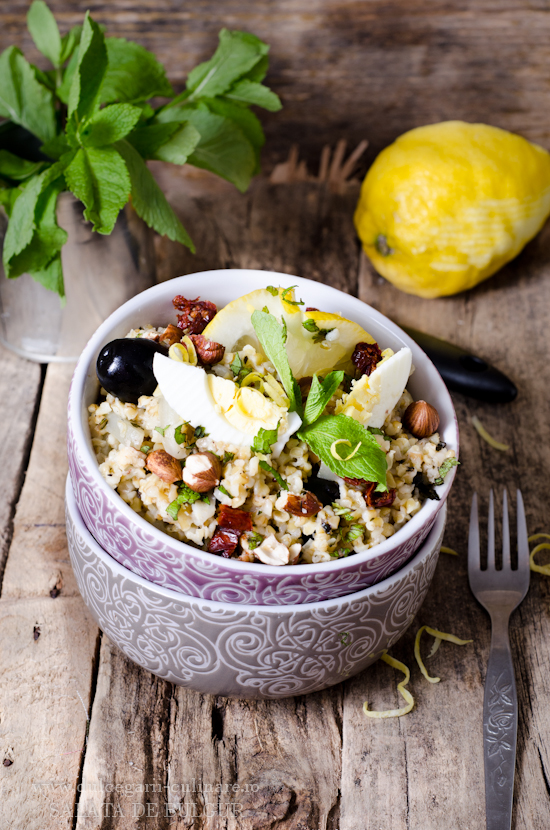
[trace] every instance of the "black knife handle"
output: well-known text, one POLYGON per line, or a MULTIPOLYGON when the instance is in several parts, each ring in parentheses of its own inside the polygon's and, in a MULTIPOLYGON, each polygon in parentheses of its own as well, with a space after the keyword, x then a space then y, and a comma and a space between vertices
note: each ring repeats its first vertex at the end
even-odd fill
POLYGON ((517 397, 517 387, 506 375, 480 358, 450 343, 406 326, 401 327, 423 349, 439 371, 448 388, 474 398, 491 403, 509 403, 517 397))

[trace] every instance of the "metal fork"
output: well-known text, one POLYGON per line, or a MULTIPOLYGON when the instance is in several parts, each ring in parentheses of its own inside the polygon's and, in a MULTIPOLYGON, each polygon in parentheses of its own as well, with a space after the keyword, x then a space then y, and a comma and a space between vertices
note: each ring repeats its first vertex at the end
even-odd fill
POLYGON ((513 571, 511 567, 507 496, 506 489, 503 494, 502 551, 502 570, 495 569, 494 499, 491 489, 489 503, 487 568, 481 571, 477 494, 473 495, 469 531, 468 570, 470 587, 475 597, 490 615, 492 628, 491 645, 485 684, 483 716, 486 816, 486 830, 507 830, 511 829, 517 730, 517 694, 508 631, 510 615, 523 600, 528 590, 530 576, 529 553, 524 507, 521 492, 517 489, 517 531, 518 567, 513 571))

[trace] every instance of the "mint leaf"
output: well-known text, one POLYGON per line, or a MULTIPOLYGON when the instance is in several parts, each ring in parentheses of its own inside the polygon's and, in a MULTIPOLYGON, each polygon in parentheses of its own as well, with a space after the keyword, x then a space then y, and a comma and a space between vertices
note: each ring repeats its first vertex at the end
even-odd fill
POLYGON ((124 137, 134 128, 141 115, 141 108, 129 104, 111 104, 94 113, 79 130, 80 141, 85 146, 98 147, 114 143, 124 137))
POLYGON ((386 456, 373 435, 364 427, 356 421, 344 415, 322 416, 311 425, 300 428, 297 434, 300 439, 305 441, 315 454, 338 476, 362 479, 379 484, 376 491, 387 490, 386 479, 386 456), (348 460, 336 460, 331 451, 334 442, 343 439, 350 444, 338 444, 335 448, 336 453, 345 457, 353 453, 353 457, 348 460))
POLYGON ((233 122, 206 109, 186 109, 187 121, 197 129, 200 135, 200 141, 187 161, 192 165, 210 171, 234 184, 240 192, 245 192, 256 169, 256 157, 254 149, 240 128, 233 122))
POLYGON ((56 125, 53 93, 37 80, 33 69, 16 47, 11 46, 0 55, 0 116, 7 118, 27 129, 43 141, 53 138, 56 133, 56 125))
POLYGON ((54 16, 47 5, 43 0, 33 0, 27 14, 27 25, 32 38, 38 50, 56 67, 62 66, 62 42, 58 27, 54 16))
POLYGON ((254 170, 254 175, 260 171, 260 153, 261 149, 265 143, 265 136, 260 122, 256 115, 244 105, 231 101, 224 97, 220 98, 209 98, 205 99, 201 98, 201 102, 205 103, 210 111, 227 119, 236 124, 253 147, 256 159, 256 166, 254 170))
POLYGON ((168 203, 162 191, 154 179, 140 155, 127 140, 123 139, 115 144, 126 163, 131 181, 132 203, 137 213, 149 226, 159 233, 185 245, 194 253, 195 248, 188 234, 168 203))
POLYGON ((33 279, 41 284, 47 289, 59 294, 60 298, 64 300, 65 296, 63 276, 61 257, 59 252, 45 268, 30 270, 29 272, 33 279))
POLYGON ((21 187, 0 187, 0 203, 4 208, 9 219, 11 216, 15 202, 22 192, 21 187))
POLYGON ((170 97, 174 95, 174 91, 166 76, 165 69, 152 53, 139 44, 120 38, 110 37, 105 40, 108 58, 108 67, 104 77, 100 95, 101 103, 109 103, 114 101, 129 102, 140 102, 155 96, 163 96, 170 97))
POLYGON ((273 476, 279 485, 281 489, 289 490, 288 484, 284 481, 279 473, 265 461, 261 460, 259 463, 260 468, 269 473, 273 476))
POLYGON ((255 436, 251 448, 252 452, 256 453, 267 454, 271 453, 271 446, 277 442, 278 434, 278 425, 275 429, 267 430, 261 427, 255 436))
POLYGON ((79 51, 77 48, 71 56, 69 63, 65 70, 64 70, 61 84, 57 87, 57 96, 64 104, 68 104, 72 83, 79 61, 79 51))
POLYGON ((132 133, 128 135, 127 139, 143 158, 148 159, 152 159, 160 147, 168 142, 171 137, 181 128, 180 122, 174 121, 166 123, 155 123, 137 127, 132 133))
POLYGON ((75 112, 78 122, 99 108, 99 93, 107 69, 108 61, 104 35, 100 28, 90 16, 87 10, 85 17, 74 73, 71 84, 68 100, 68 113, 69 117, 75 112))
POLYGON ((82 32, 82 25, 76 25, 69 30, 61 39, 60 67, 67 60, 72 57, 74 51, 79 44, 82 32))
POLYGON ((344 379, 344 371, 333 371, 320 383, 316 374, 314 374, 305 409, 303 421, 305 425, 312 424, 315 420, 321 416, 328 403, 344 379))
POLYGON ((71 149, 70 145, 65 134, 61 132, 60 134, 46 142, 40 148, 43 153, 53 159, 57 160, 71 149))
POLYGON ((275 297, 278 296, 279 291, 277 287, 270 285, 266 287, 266 289, 271 295, 275 297))
POLYGON ((218 485, 218 488, 221 493, 225 495, 229 498, 232 499, 233 497, 229 492, 222 484, 218 485))
POLYGON ((264 352, 277 371, 290 402, 289 411, 296 411, 300 415, 302 411, 301 396, 301 391, 291 371, 283 339, 283 330, 273 315, 258 311, 254 311, 251 318, 254 329, 264 352))
POLYGON ((176 499, 170 503, 166 509, 167 514, 175 521, 177 521, 178 516, 181 505, 179 503, 176 499))
POLYGON ((444 483, 444 479, 447 474, 454 466, 458 466, 460 462, 458 461, 456 457, 450 457, 444 461, 439 470, 439 476, 433 481, 434 485, 438 486, 444 483))
POLYGON ((186 124, 181 127, 164 143, 158 148, 153 156, 156 159, 176 164, 183 165, 197 147, 201 140, 201 136, 197 129, 191 124, 186 124))
MULTIPOLYGON (((34 214, 34 228, 31 242, 17 255, 12 257, 10 261, 10 277, 14 277, 27 272, 34 274, 46 270, 54 258, 58 258, 62 247, 67 239, 67 232, 57 224, 56 214, 57 196, 65 188, 65 182, 62 175, 53 182, 47 186, 37 199, 34 214)), ((38 281, 56 284, 53 290, 57 291, 61 287, 60 295, 64 296, 62 274, 55 265, 55 275, 50 271, 38 281)))
POLYGON ((223 93, 237 80, 251 70, 269 50, 269 46, 253 35, 244 32, 222 29, 219 34, 219 45, 212 58, 196 67, 189 73, 187 81, 187 88, 192 94, 193 99, 199 96, 214 97, 223 93))
POLYGON ((277 112, 283 107, 279 97, 267 87, 259 83, 245 79, 239 81, 226 93, 226 97, 236 101, 258 106, 272 112, 277 112))
POLYGON ((124 160, 113 146, 99 148, 89 147, 79 149, 65 172, 68 187, 85 205, 84 217, 93 223, 93 230, 103 234, 111 233, 119 213, 128 200, 131 188, 130 177, 124 160))
POLYGON ((248 544, 249 550, 253 550, 257 547, 263 542, 264 536, 256 532, 254 532, 246 537, 248 544))
POLYGON ((41 171, 44 167, 44 162, 35 162, 26 160, 19 157, 4 149, 0 149, 0 176, 6 178, 13 179, 18 181, 25 180, 36 173, 41 171))
POLYGON ((222 461, 222 466, 224 466, 228 463, 234 459, 235 455, 234 453, 229 452, 225 451, 222 461))
POLYGON ((35 215, 40 197, 47 187, 63 173, 63 164, 58 162, 45 170, 29 179, 24 188, 14 203, 3 246, 3 261, 6 277, 10 278, 18 276, 23 272, 12 266, 12 261, 31 243, 35 230, 35 215))

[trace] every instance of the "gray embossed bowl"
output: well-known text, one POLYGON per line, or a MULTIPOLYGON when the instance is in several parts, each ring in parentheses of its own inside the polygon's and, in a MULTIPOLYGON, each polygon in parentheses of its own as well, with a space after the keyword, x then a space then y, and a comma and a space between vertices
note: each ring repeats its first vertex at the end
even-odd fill
POLYGON ((213 300, 220 308, 237 297, 268 284, 295 285, 307 305, 324 308, 357 321, 378 340, 382 347, 397 350, 406 344, 412 351, 415 371, 407 386, 415 398, 428 400, 439 410, 441 439, 458 452, 458 429, 453 405, 442 378, 424 352, 397 326, 377 311, 356 298, 325 285, 289 275, 255 270, 228 269, 187 275, 153 287, 124 304, 100 326, 83 352, 75 371, 69 397, 68 436, 69 465, 78 506, 86 525, 100 545, 122 565, 152 582, 188 595, 224 602, 276 605, 316 602, 346 595, 379 582, 402 566, 426 539, 449 492, 457 468, 450 471, 439 491, 440 501, 427 501, 419 512, 399 531, 374 548, 333 562, 282 567, 228 560, 178 541, 145 521, 109 486, 100 473, 89 435, 87 406, 95 401, 98 393, 95 365, 99 350, 112 339, 123 336, 133 327, 148 322, 158 326, 174 319, 172 299, 177 294, 213 300))
POLYGON ((446 519, 446 507, 441 510, 425 542, 410 561, 395 574, 376 585, 344 597, 303 605, 267 606, 224 603, 189 596, 154 584, 124 568, 99 546, 87 529, 79 512, 69 478, 66 490, 67 537, 71 560, 82 597, 101 628, 129 659, 162 678, 203 693, 246 698, 280 698, 322 690, 360 672, 379 658, 383 650, 391 648, 412 622, 425 597, 436 567, 446 519))

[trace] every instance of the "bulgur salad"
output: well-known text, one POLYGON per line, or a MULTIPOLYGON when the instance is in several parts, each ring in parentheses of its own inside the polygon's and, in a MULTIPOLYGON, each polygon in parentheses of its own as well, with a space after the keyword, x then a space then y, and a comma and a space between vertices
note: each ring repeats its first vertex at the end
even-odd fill
POLYGON ((306 307, 291 288, 266 286, 230 303, 219 311, 209 300, 173 298, 177 321, 158 328, 146 322, 103 347, 97 359, 97 373, 102 388, 99 401, 89 407, 89 425, 100 472, 109 485, 144 519, 177 539, 224 557, 275 565, 329 562, 376 546, 404 526, 428 498, 438 498, 436 488, 457 462, 455 450, 440 442, 438 411, 426 401, 414 401, 405 386, 413 369, 410 349, 382 349, 360 325, 335 314, 306 307))

